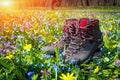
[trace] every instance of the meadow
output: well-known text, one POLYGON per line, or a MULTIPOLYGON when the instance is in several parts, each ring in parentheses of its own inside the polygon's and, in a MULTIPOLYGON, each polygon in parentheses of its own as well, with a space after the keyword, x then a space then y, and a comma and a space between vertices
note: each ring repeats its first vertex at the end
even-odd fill
POLYGON ((55 10, 52 11, 48 10, 40 10, 36 9, 30 10, 24 9, 26 10, 16 10, 4 11, 0 10, 0 80, 120 80, 120 11, 115 9, 108 9, 110 10, 102 9, 85 9, 55 10), (100 50, 101 55, 102 53, 102 57, 93 56, 90 62, 91 63, 85 64, 76 65, 73 63, 64 63, 63 57, 65 57, 59 49, 55 50, 57 55, 54 57, 47 54, 47 52, 42 52, 41 48, 60 39, 60 38, 62 34, 62 29, 64 25, 66 19, 73 18, 78 18, 76 19, 83 18, 83 17, 99 19, 100 23, 100 28, 103 34, 104 44, 104 45, 100 50))

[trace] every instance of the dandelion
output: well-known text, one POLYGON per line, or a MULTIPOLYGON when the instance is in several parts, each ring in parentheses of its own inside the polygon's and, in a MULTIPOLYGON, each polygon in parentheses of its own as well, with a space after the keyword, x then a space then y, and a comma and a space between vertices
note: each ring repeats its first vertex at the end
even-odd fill
POLYGON ((69 74, 71 73, 67 73, 67 75, 63 74, 61 74, 63 75, 59 77, 63 80, 75 80, 75 76, 74 78, 73 73, 69 74))
POLYGON ((31 44, 26 44, 23 48, 25 49, 23 50, 29 51, 31 51, 29 50, 33 47, 32 46, 31 44))
POLYGON ((108 28, 109 31, 113 30, 112 29, 112 27, 108 28))
POLYGON ((116 44, 112 46, 113 49, 118 47, 117 46, 116 44))
POLYGON ((14 57, 15 56, 11 54, 11 55, 6 56, 7 59, 13 59, 14 57))
POLYGON ((99 66, 98 65, 94 71, 94 73, 98 73, 100 69, 99 70, 99 66))
POLYGON ((7 33, 11 31, 7 30, 6 30, 7 33))

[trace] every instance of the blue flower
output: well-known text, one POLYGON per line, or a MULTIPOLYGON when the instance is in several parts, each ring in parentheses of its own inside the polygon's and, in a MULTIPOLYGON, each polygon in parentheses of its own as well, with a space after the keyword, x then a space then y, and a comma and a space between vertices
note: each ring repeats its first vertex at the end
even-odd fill
POLYGON ((61 54, 60 53, 60 58, 65 59, 65 55, 61 54))
POLYGON ((67 71, 68 69, 65 65, 64 67, 63 65, 62 70, 67 71))
POLYGON ((40 64, 37 64, 38 67, 40 67, 40 64))
POLYGON ((70 63, 71 64, 76 64, 76 60, 72 59, 70 63))
POLYGON ((79 69, 80 67, 81 66, 75 65, 75 69, 79 69))
POLYGON ((90 69, 89 72, 92 73, 93 71, 94 70, 90 69))
POLYGON ((31 71, 27 73, 28 79, 28 80, 32 80, 31 77, 35 74, 34 70, 32 73, 31 71))
POLYGON ((63 50, 60 50, 60 54, 62 54, 63 50))
POLYGON ((34 64, 31 64, 30 67, 33 68, 34 68, 34 64))
POLYGON ((44 55, 44 58, 48 59, 52 57, 51 55, 47 54, 48 55, 44 55))
POLYGON ((55 71, 56 72, 60 72, 60 68, 56 65, 53 65, 53 67, 55 71))
POLYGON ((41 41, 41 37, 39 35, 38 37, 38 42, 40 42, 41 41))
POLYGON ((72 71, 71 70, 71 68, 68 68, 68 72, 72 71))
POLYGON ((62 65, 63 63, 64 62, 59 62, 59 65, 62 65))
POLYGON ((93 60, 99 58, 97 56, 93 56, 92 58, 93 60))
POLYGON ((100 49, 102 53, 103 52, 106 50, 103 48, 100 49))
POLYGON ((13 58, 18 62, 20 60, 16 57, 17 58, 13 58))
POLYGON ((97 59, 97 60, 98 63, 97 63, 100 67, 102 62, 101 60, 102 59, 97 59))
POLYGON ((18 37, 16 36, 12 36, 12 39, 16 39, 18 37))

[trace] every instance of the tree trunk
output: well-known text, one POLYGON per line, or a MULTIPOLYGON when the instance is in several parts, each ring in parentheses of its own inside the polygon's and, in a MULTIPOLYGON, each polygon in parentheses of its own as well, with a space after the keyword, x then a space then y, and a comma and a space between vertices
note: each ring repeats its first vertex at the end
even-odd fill
POLYGON ((120 6, 120 0, 115 0, 116 6, 120 6))

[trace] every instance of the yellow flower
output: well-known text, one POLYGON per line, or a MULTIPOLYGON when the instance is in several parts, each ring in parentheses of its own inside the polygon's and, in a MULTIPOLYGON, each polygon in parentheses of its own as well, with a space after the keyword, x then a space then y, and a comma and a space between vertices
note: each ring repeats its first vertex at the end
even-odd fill
POLYGON ((99 66, 98 65, 94 71, 94 73, 98 73, 100 69, 99 70, 99 66))
POLYGON ((113 29, 111 27, 107 29, 110 31, 113 29))
POLYGON ((118 45, 113 45, 112 48, 116 48, 117 46, 118 45))
POLYGON ((25 49, 23 50, 29 51, 31 51, 29 50, 33 47, 32 46, 31 44, 26 44, 23 48, 25 49))
POLYGON ((63 74, 61 74, 63 75, 59 77, 63 80, 75 80, 75 76, 74 78, 73 73, 71 74, 67 73, 67 75, 63 74))
POLYGON ((14 55, 11 54, 11 55, 6 56, 7 59, 11 59, 14 58, 14 55))
POLYGON ((11 31, 7 30, 6 30, 7 33, 11 31))

